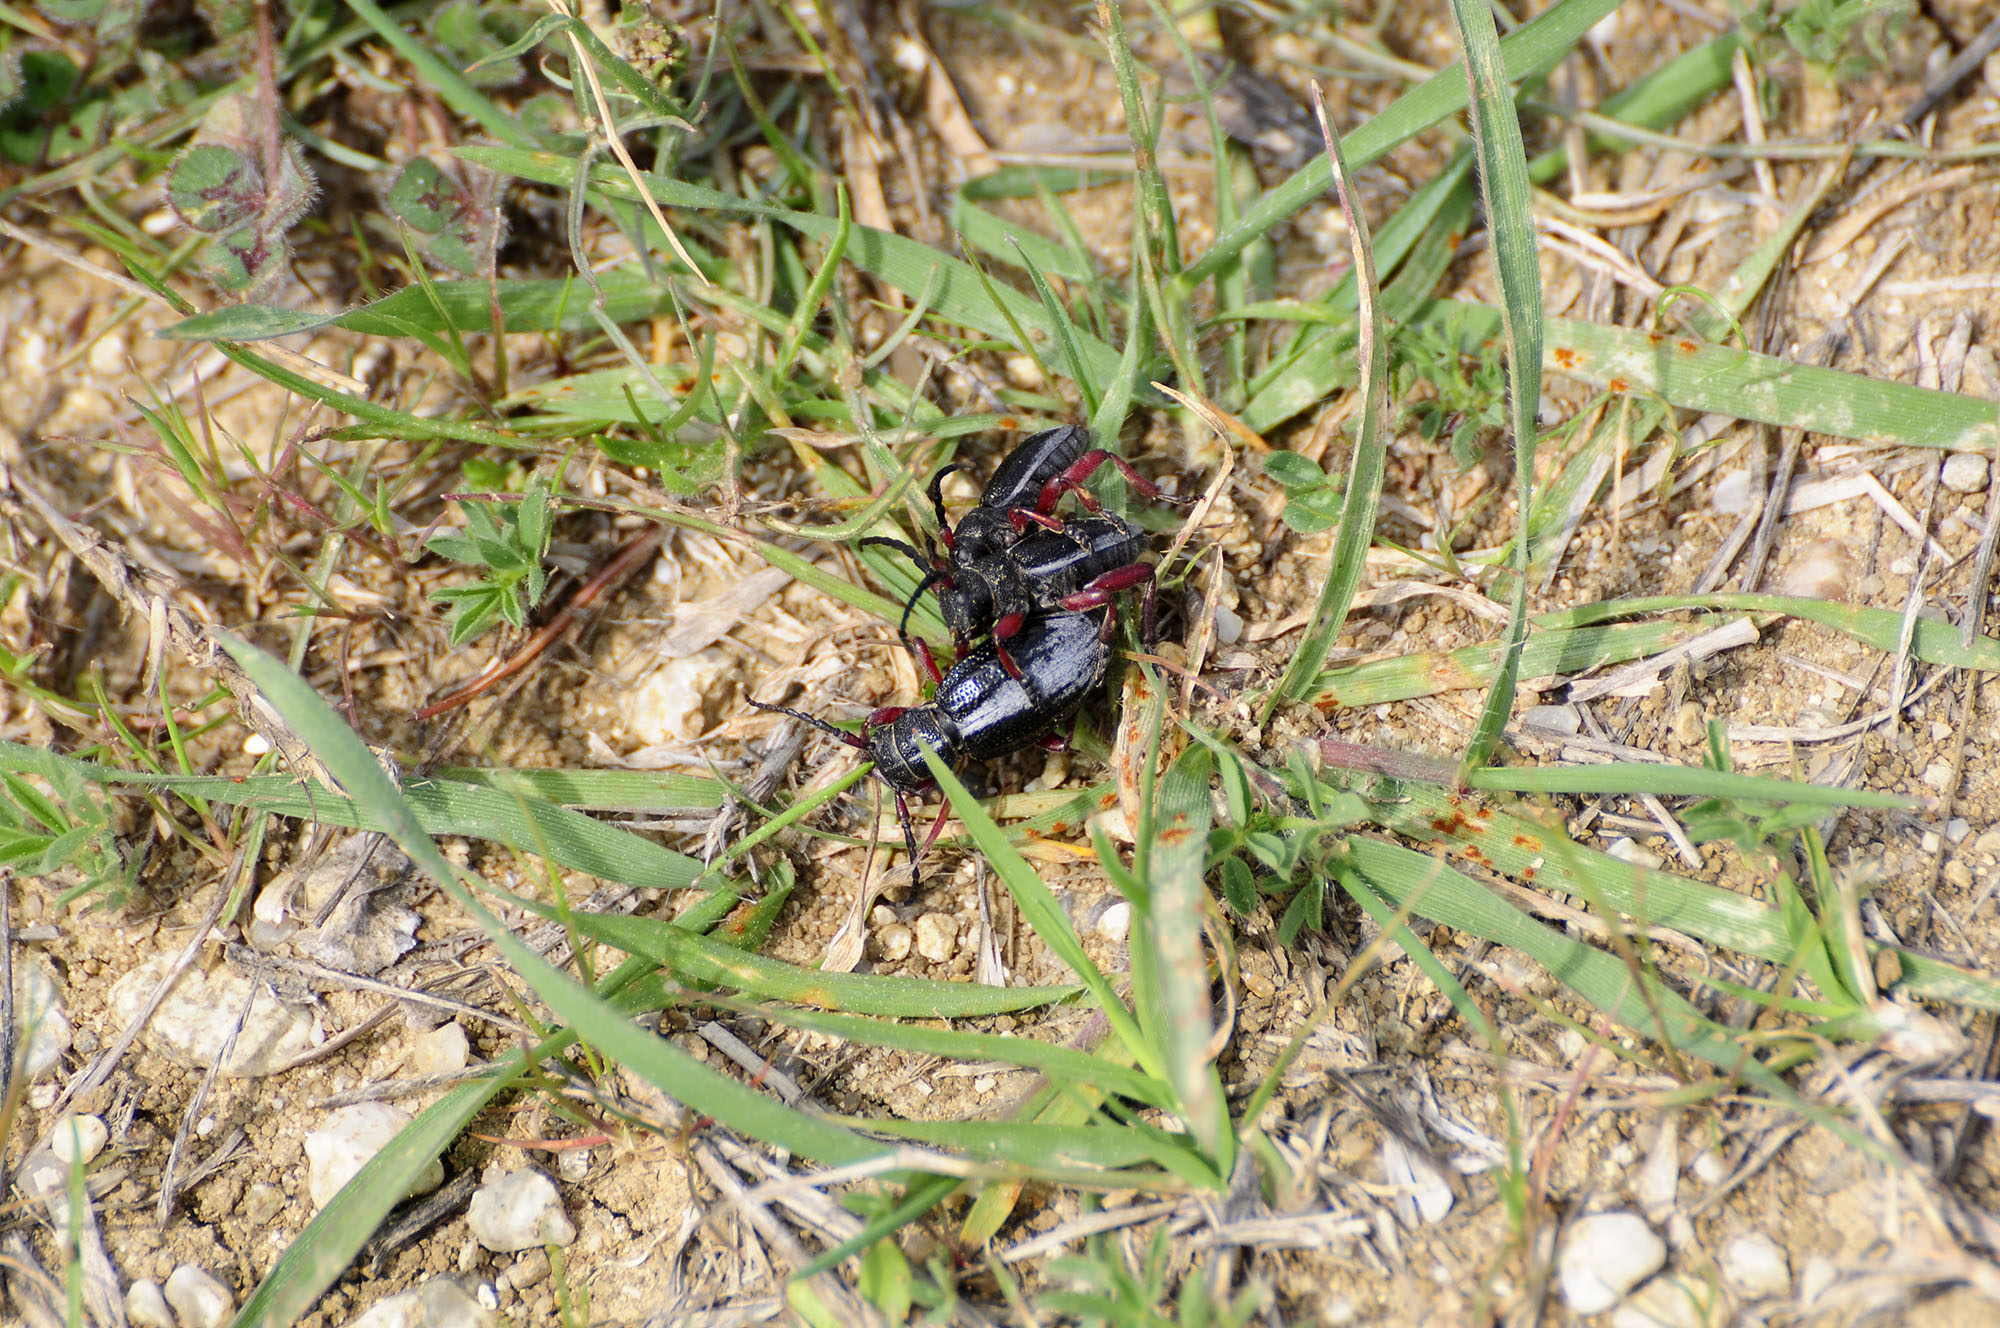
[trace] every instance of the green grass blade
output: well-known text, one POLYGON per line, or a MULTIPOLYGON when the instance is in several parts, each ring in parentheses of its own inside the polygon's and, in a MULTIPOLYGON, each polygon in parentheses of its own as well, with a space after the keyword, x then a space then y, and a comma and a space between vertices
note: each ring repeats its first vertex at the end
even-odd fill
POLYGON ((952 221, 962 243, 970 249, 1009 264, 1017 264, 1024 255, 1046 272, 1077 285, 1095 288, 1102 285, 1101 275, 1091 269, 1067 246, 970 203, 962 190, 954 205, 952 221))
MULTIPOLYGON (((477 280, 438 281, 412 286, 354 308, 330 314, 259 304, 229 305, 191 316, 166 327, 157 334, 170 339, 251 342, 337 327, 370 336, 385 337, 492 332, 494 305, 500 308, 506 332, 585 332, 596 326, 588 297, 571 278, 529 279, 508 278, 490 284, 477 280)), ((606 300, 602 313, 620 323, 639 321, 673 310, 672 289, 632 268, 603 273, 597 280, 606 300)))
POLYGON ((493 789, 581 810, 620 811, 652 811, 714 808, 720 806, 729 792, 726 783, 711 776, 640 770, 444 766, 432 771, 438 780, 493 789))
POLYGON ((1089 959, 1069 917, 1036 872, 945 762, 933 751, 925 749, 926 761, 938 786, 966 827, 969 835, 1014 900, 1024 919, 1056 958, 1068 966, 1082 980, 1117 1035, 1133 1053, 1142 1070, 1156 1079, 1167 1080, 1161 1059, 1104 973, 1089 959))
MULTIPOLYGON (((1310 699, 1321 708, 1354 708, 1453 690, 1490 687, 1500 668, 1503 646, 1491 643, 1441 652, 1428 652, 1334 668, 1320 674, 1310 699)), ((1721 625, 1705 617, 1691 624, 1671 621, 1552 627, 1530 636, 1521 663, 1528 677, 1568 676, 1606 665, 1645 657, 1670 649, 1721 625)))
MULTIPOLYGON (((915 298, 930 289, 933 313, 939 319, 1011 341, 1013 325, 1021 326, 1033 339, 1057 334, 1040 302, 1008 286, 987 286, 976 268, 908 238, 867 227, 854 226, 846 255, 847 261, 915 298)), ((757 202, 644 172, 640 178, 657 203, 693 211, 765 216, 814 238, 830 240, 837 224, 834 219, 757 202)), ((508 148, 468 147, 455 150, 458 155, 503 175, 555 185, 569 184, 574 164, 555 155, 508 148)), ((1079 349, 1094 381, 1109 381, 1120 355, 1101 340, 1078 332, 1079 349)), ((610 198, 636 201, 637 193, 624 173, 601 168, 592 174, 592 187, 610 198)))
MULTIPOLYGON (((1215 1178, 1194 1155, 1185 1137, 1121 1123, 1069 1125, 999 1121, 912 1121, 870 1120, 867 1126, 888 1135, 952 1147, 976 1159, 1040 1173, 1064 1168, 1072 1179, 1086 1179, 1093 1173, 1150 1164, 1191 1183, 1213 1189, 1215 1178)), ((1124 1174, 1117 1177, 1117 1183, 1139 1187, 1166 1177, 1124 1174)), ((1100 1176, 1097 1183, 1105 1183, 1110 1177, 1100 1176)))
POLYGON ((1174 209, 1170 192, 1158 162, 1155 118, 1148 112, 1132 52, 1124 30, 1121 0, 1097 0, 1097 13, 1120 96, 1135 159, 1138 212, 1149 260, 1162 277, 1171 277, 1181 266, 1174 209))
POLYGON ((803 968, 744 951, 662 920, 618 914, 570 913, 523 898, 520 905, 545 917, 563 920, 582 934, 626 952, 649 958, 683 982, 719 984, 753 997, 797 1003, 816 1008, 890 1018, 939 1019, 985 1017, 1037 1007, 1077 995, 1078 987, 995 987, 894 976, 830 972, 803 968))
POLYGON ((744 1005, 745 1011, 776 1022, 861 1044, 897 1049, 963 1063, 993 1061, 1011 1065, 1102 1094, 1113 1094, 1165 1110, 1174 1109, 1174 1094, 1167 1085, 1128 1067, 1072 1047, 1020 1037, 978 1033, 820 1011, 744 1005))
POLYGON ((1475 936, 1526 954, 1558 977, 1572 991, 1611 1018, 1653 1040, 1712 1065, 1728 1077, 1744 1079, 1774 1099, 1879 1155, 1881 1150, 1832 1113, 1805 1100, 1726 1029, 1706 1018, 1648 969, 1637 973, 1617 956, 1585 944, 1532 918, 1481 884, 1413 849, 1358 837, 1350 845, 1351 862, 1371 886, 1399 907, 1407 903, 1418 913, 1475 936))
POLYGON ((1082 398, 1082 412, 1087 418, 1094 417, 1099 409, 1101 398, 1097 383, 1084 356, 1079 338, 1082 334, 1075 325, 1066 307, 1062 305, 1042 271, 1023 250, 1017 254, 1042 303, 1049 325, 1054 328, 1057 342, 1072 380, 1076 385, 1082 398))
POLYGON ((1146 301, 1138 300, 1133 303, 1130 323, 1126 330, 1126 344, 1115 376, 1109 381, 1097 410, 1090 418, 1089 425, 1093 437, 1109 442, 1119 437, 1140 385, 1139 378, 1146 350, 1152 341, 1152 325, 1146 301))
POLYGON ((783 1106, 751 1087, 711 1069, 670 1043, 632 1024, 620 1010, 560 972, 520 941, 462 884, 368 749, 344 722, 304 680, 270 656, 233 638, 224 637, 224 645, 335 778, 388 824, 388 834, 485 932, 495 947, 551 1009, 597 1049, 655 1083, 691 1109, 768 1143, 820 1161, 841 1164, 882 1156, 883 1147, 837 1125, 783 1106))
MULTIPOLYGON (((1579 606, 1537 619, 1587 625, 1634 615, 1695 609, 1780 614, 1817 622, 1891 655, 1901 650, 1904 615, 1896 610, 1852 606, 1830 601, 1779 595, 1728 593, 1724 594, 1648 596, 1579 606)), ((1917 660, 1948 667, 1993 671, 2000 668, 2000 640, 1982 636, 1966 644, 1957 626, 1920 616, 1916 618, 1908 649, 1917 660)))
POLYGON ((1499 668, 1462 761, 1464 772, 1484 765, 1499 741, 1512 709, 1526 635, 1530 544, 1528 536, 1537 435, 1536 414, 1540 398, 1544 312, 1530 187, 1520 128, 1492 14, 1484 0, 1451 0, 1464 49, 1481 192, 1502 298, 1502 326, 1507 355, 1510 428, 1516 461, 1516 491, 1520 528, 1513 543, 1514 590, 1499 668))
POLYGON ((1321 670, 1343 625, 1365 567, 1367 551, 1373 541, 1386 459, 1385 400, 1388 392, 1387 345, 1366 218, 1353 205, 1350 173, 1325 116, 1323 97, 1315 84, 1314 99, 1342 210, 1347 221, 1360 302, 1358 323, 1362 401, 1345 489, 1339 528, 1321 592, 1298 649, 1262 712, 1267 723, 1281 700, 1302 700, 1317 690, 1321 670))
POLYGON ((469 119, 501 142, 524 148, 536 146, 536 140, 522 128, 519 117, 498 107, 460 74, 410 35, 397 20, 370 0, 349 0, 349 8, 367 23, 388 46, 412 65, 422 85, 450 108, 469 119))
MULTIPOLYGON (((1342 148, 1351 169, 1360 170, 1374 163, 1400 143, 1458 113, 1468 104, 1468 78, 1456 64, 1438 72, 1343 139, 1342 148)), ((1176 279, 1185 290, 1218 273, 1247 246, 1262 239, 1325 190, 1330 183, 1330 167, 1324 158, 1317 158, 1245 209, 1234 228, 1223 234, 1176 279)), ((1524 82, 1554 68, 1596 23, 1616 8, 1619 0, 1563 0, 1510 34, 1499 46, 1506 63, 1505 78, 1524 82)))
MULTIPOLYGON (((412 780, 404 791, 407 810, 424 833, 486 839, 607 881, 656 888, 685 888, 704 874, 700 862, 655 844, 641 836, 523 793, 432 778, 412 780)), ((195 777, 144 774, 81 761, 42 749, 0 742, 0 769, 48 775, 68 772, 100 783, 164 787, 183 795, 346 828, 388 831, 392 825, 380 807, 289 776, 195 777)))
POLYGON ((1200 923, 1208 904, 1204 879, 1212 805, 1210 791, 1212 760, 1206 747, 1190 744, 1160 779, 1157 790, 1152 842, 1143 848, 1147 897, 1144 909, 1135 908, 1134 948, 1135 977, 1142 952, 1155 970, 1164 1056, 1183 1122, 1200 1150, 1222 1176, 1232 1173, 1237 1143, 1210 1047, 1214 1034, 1207 961, 1200 923))

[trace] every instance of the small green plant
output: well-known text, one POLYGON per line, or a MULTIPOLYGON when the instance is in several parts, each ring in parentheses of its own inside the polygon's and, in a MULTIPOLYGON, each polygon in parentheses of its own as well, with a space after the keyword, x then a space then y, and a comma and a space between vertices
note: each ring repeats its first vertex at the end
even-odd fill
POLYGON ((52 775, 53 793, 45 793, 19 774, 0 774, 0 867, 9 867, 29 876, 70 876, 76 881, 60 897, 63 904, 87 895, 96 895, 96 907, 120 908, 130 897, 139 864, 126 862, 117 845, 109 804, 93 797, 87 781, 71 771, 52 775))
POLYGON ((8 52, 0 69, 0 138, 0 155, 19 166, 39 162, 50 147, 54 128, 52 116, 76 88, 82 74, 74 62, 59 51, 30 50, 24 53, 8 52))
POLYGON ((1281 942, 1289 946, 1306 926, 1317 926, 1323 913, 1329 860, 1343 852, 1346 830, 1367 820, 1368 808, 1360 798, 1328 788, 1313 772, 1303 753, 1295 749, 1282 778, 1285 791, 1308 814, 1301 817, 1260 797, 1241 761, 1232 754, 1219 754, 1218 767, 1228 812, 1227 822, 1209 831, 1209 863, 1219 868, 1226 901, 1239 917, 1255 913, 1261 895, 1292 895, 1278 927, 1281 942), (1267 873, 1260 882, 1256 867, 1267 873))
POLYGON ((227 97, 212 106, 192 144, 174 165, 166 182, 168 201, 183 224, 209 239, 198 258, 203 271, 224 291, 251 294, 273 283, 290 258, 286 234, 311 203, 316 188, 296 144, 271 138, 275 131, 259 125, 257 103, 248 97, 227 97))
POLYGON ((1157 1229, 1142 1268, 1133 1269, 1108 1238, 1098 1235, 1089 1241, 1086 1254, 1052 1261, 1047 1269, 1053 1279, 1069 1282, 1070 1290, 1044 1292, 1034 1300, 1037 1308, 1071 1314, 1082 1324, 1130 1326, 1134 1328, 1242 1328, 1263 1312, 1270 1293, 1261 1283, 1252 1282, 1232 1298, 1216 1299, 1199 1263, 1182 1278, 1178 1294, 1170 1297, 1168 1271, 1172 1261, 1171 1233, 1164 1223, 1157 1229))
POLYGON ((41 0, 17 27, 0 34, 0 157, 18 166, 59 165, 136 132, 200 93, 174 60, 194 41, 207 38, 196 23, 168 38, 162 30, 148 31, 142 45, 141 30, 148 0, 41 0), (27 31, 46 32, 60 30, 60 47, 37 39, 29 46, 23 40, 27 31))
POLYGON ((1287 500, 1282 516, 1284 523, 1301 534, 1312 534, 1332 528, 1338 524, 1343 498, 1341 479, 1328 474, 1310 458, 1291 451, 1274 451, 1264 459, 1264 470, 1284 491, 1287 500))
POLYGON ((1778 28, 1797 54, 1839 80, 1856 78, 1888 60, 1888 47, 1916 8, 1911 0, 1804 0, 1784 17, 1778 28))
POLYGON ((1506 423, 1506 368, 1497 345, 1490 346, 1475 359, 1460 355, 1460 333, 1456 327, 1421 324, 1408 329, 1396 339, 1391 370, 1393 399, 1406 400, 1418 383, 1430 384, 1434 396, 1409 402, 1404 411, 1404 426, 1412 427, 1428 442, 1447 435, 1454 460, 1466 469, 1478 461, 1477 441, 1483 433, 1500 430, 1506 423))
POLYGON ((457 65, 471 84, 481 89, 504 87, 519 81, 524 70, 512 50, 533 27, 535 15, 524 5, 481 3, 471 0, 454 0, 435 11, 430 28, 447 58, 457 65))
POLYGON ((469 180, 463 180, 448 166, 441 166, 427 157, 419 157, 406 164, 384 201, 390 213, 416 233, 425 252, 438 264, 468 277, 487 269, 497 248, 501 221, 498 210, 494 205, 491 175, 474 167, 464 168, 469 180))
POLYGON ((462 502, 467 522, 466 534, 440 533, 427 540, 427 550, 483 572, 481 579, 469 585, 444 587, 431 592, 431 599, 451 606, 450 644, 456 647, 474 637, 499 619, 519 628, 525 624, 526 610, 538 604, 547 586, 543 558, 550 534, 549 487, 532 483, 519 503, 478 501, 462 502))

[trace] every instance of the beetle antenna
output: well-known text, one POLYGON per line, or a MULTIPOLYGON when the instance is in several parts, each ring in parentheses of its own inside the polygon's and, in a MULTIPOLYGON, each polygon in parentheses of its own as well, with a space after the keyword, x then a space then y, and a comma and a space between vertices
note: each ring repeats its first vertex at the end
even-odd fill
POLYGON ((909 635, 908 624, 915 605, 924 593, 933 586, 946 579, 942 572, 934 569, 926 573, 907 602, 899 626, 899 635, 907 641, 909 635))
POLYGON ((750 706, 764 711, 782 714, 803 722, 850 746, 865 750, 869 747, 867 742, 852 733, 839 728, 824 720, 799 710, 764 703, 745 697, 750 706))
POLYGON ((949 525, 942 495, 942 484, 949 474, 965 468, 964 463, 954 461, 937 469, 933 474, 926 491, 932 502, 937 520, 941 529, 948 529, 949 525))
POLYGON ((932 560, 906 542, 887 537, 870 536, 862 538, 858 543, 862 546, 878 545, 886 547, 907 557, 922 572, 930 569, 932 560))

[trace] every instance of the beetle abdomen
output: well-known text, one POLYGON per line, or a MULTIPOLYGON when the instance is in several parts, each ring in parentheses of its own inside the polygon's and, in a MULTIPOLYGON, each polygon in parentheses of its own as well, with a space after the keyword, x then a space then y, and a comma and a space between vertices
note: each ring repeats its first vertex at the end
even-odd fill
POLYGON ((1078 425, 1064 425, 1032 435, 1016 446, 997 466, 980 499, 980 506, 998 510, 1022 507, 1034 508, 1045 483, 1063 473, 1090 448, 1090 433, 1078 425))
POLYGON ((1136 562, 1148 551, 1149 540, 1144 530, 1116 515, 1104 513, 1068 519, 1060 530, 1039 530, 1017 541, 1009 556, 1031 588, 1035 604, 1049 608, 1099 575, 1136 562))
POLYGON ((946 675, 932 702, 957 733, 959 754, 974 759, 992 759, 1016 751, 1072 715, 1101 677, 1110 657, 1110 647, 1100 639, 1099 614, 1061 613, 1032 618, 1006 645, 1022 676, 1014 678, 1001 664, 996 646, 989 644, 972 652, 946 675))

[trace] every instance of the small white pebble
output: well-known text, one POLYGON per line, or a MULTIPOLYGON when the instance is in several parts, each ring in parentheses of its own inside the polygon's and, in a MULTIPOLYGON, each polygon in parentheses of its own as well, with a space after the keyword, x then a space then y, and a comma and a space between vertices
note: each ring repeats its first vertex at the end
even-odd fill
POLYGON ((1984 455, 1973 453, 1955 453, 1946 459, 1941 469, 1940 481, 1944 487, 1954 492, 1969 494, 1985 491, 1988 483, 1988 460, 1984 455))
POLYGON ((1710 506, 1718 514, 1728 516, 1738 515, 1749 510, 1754 500, 1752 480, 1748 470, 1738 469, 1726 472, 1717 479, 1710 493, 1710 506))
MULTIPOLYGON (((67 1016, 61 987, 47 968, 39 961, 25 961, 14 967, 14 1031, 19 1049, 17 1054, 25 1064, 30 1079, 41 1079, 56 1072, 73 1043, 73 1028, 67 1016)), ((50 1092, 59 1091, 59 1086, 50 1084, 50 1092)))
MULTIPOLYGON (((306 1134, 304 1144, 309 1166, 308 1191, 315 1209, 324 1207, 356 1173, 414 1119, 411 1114, 389 1103, 359 1103, 332 1111, 320 1128, 306 1134)), ((443 1164, 436 1158, 412 1176, 404 1194, 414 1195, 434 1188, 443 1181, 443 1164)))
POLYGON ((1831 539, 1816 539, 1807 544, 1783 574, 1779 585, 1780 593, 1814 600, 1837 601, 1844 599, 1854 574, 1845 545, 1831 539))
POLYGON ((588 1177, 591 1160, 592 1149, 579 1147, 561 1150, 557 1155, 557 1173, 565 1181, 573 1184, 581 1182, 588 1177))
POLYGON ((488 1328, 494 1321, 468 1291, 451 1277, 435 1277, 413 1289, 400 1292, 377 1302, 359 1317, 348 1322, 348 1328, 488 1328))
POLYGON ((1881 1001, 1877 1015, 1883 1029, 1878 1046, 1894 1059, 1908 1065, 1937 1065, 1954 1058, 1962 1053, 1967 1042, 1954 1025, 1902 1000, 1881 1001))
POLYGON ((1607 855, 1643 869, 1658 869, 1662 864, 1662 859, 1629 837, 1619 837, 1606 846, 1607 855))
POLYGON ((1131 907, 1129 902, 1121 900, 1105 909, 1096 924, 1097 933, 1112 942, 1122 942, 1129 936, 1131 920, 1131 907))
POLYGON ((1122 807, 1113 807, 1090 818, 1089 824, 1117 841, 1129 844, 1135 842, 1130 823, 1122 807))
POLYGON ((952 919, 940 913, 930 912, 920 916, 915 923, 915 944, 919 955, 933 962, 944 962, 953 957, 957 947, 957 925, 952 919))
POLYGON ((99 338, 93 343, 89 355, 89 365, 93 372, 99 375, 109 377, 122 373, 127 368, 128 348, 123 335, 112 333, 99 338))
POLYGON ((1582 721, 1574 706, 1544 704, 1533 706, 1523 712, 1522 721, 1526 725, 1559 733, 1576 734, 1581 731, 1582 721))
POLYGON ((1217 642, 1226 645, 1232 645, 1241 639, 1244 627, 1244 620, 1233 610, 1225 606, 1217 605, 1214 612, 1217 642))
POLYGON ((1812 1255, 1806 1262, 1799 1275, 1797 1299, 1800 1308, 1809 1307, 1832 1287, 1839 1278, 1838 1268, 1825 1255, 1812 1255))
POLYGON ((1940 791, 1945 791, 1955 782, 1951 762, 1941 760, 1929 763, 1925 768, 1922 775, 1923 782, 1940 791))
POLYGON ((928 57, 923 47, 911 37, 904 35, 897 39, 894 46, 893 57, 895 64, 906 72, 913 75, 923 74, 928 68, 928 57))
POLYGON ((1971 827, 1967 818, 1955 817, 1947 821, 1945 829, 1945 838, 1954 844, 1961 843, 1970 832, 1971 827))
POLYGON ((453 1073, 464 1068, 469 1062, 469 1042, 464 1027, 451 1020, 413 1038, 410 1056, 411 1070, 419 1075, 432 1075, 453 1073))
POLYGON ((1589 1316, 1611 1308, 1630 1289, 1662 1267, 1668 1254, 1664 1242, 1643 1219, 1628 1211, 1593 1214, 1576 1221, 1566 1233, 1558 1260, 1558 1280, 1564 1298, 1576 1313, 1589 1316))
POLYGON ((125 1306, 128 1323, 134 1328, 176 1328, 171 1310, 159 1284, 150 1280, 142 1279, 132 1283, 126 1294, 125 1306))
POLYGON ((489 1172, 481 1186, 474 1191, 466 1213, 467 1227, 480 1244, 492 1251, 506 1253, 537 1249, 545 1244, 568 1245, 576 1239, 577 1230, 565 1212, 553 1181, 536 1169, 524 1168, 506 1172, 489 1172))
POLYGON ((1032 357, 1025 354, 1018 354, 1007 357, 1004 363, 1004 368, 1008 378, 1015 386, 1025 389, 1032 389, 1042 385, 1042 376, 1040 368, 1032 357))
POLYGON ((1721 1183, 1730 1174, 1727 1162, 1720 1153, 1710 1149, 1697 1154, 1689 1164, 1689 1174, 1705 1185, 1713 1186, 1721 1183))
POLYGON ((1734 1238, 1724 1247, 1720 1259, 1721 1275, 1734 1291, 1748 1300, 1787 1295, 1791 1287, 1791 1271, 1786 1251, 1766 1233, 1754 1232, 1734 1238))
POLYGON ((232 1292, 210 1273, 193 1264, 182 1264, 166 1281, 164 1293, 182 1328, 222 1328, 233 1315, 235 1305, 232 1292))
POLYGON ((913 944, 913 934, 910 927, 900 922, 892 922, 876 930, 875 939, 880 957, 887 962, 900 962, 910 954, 913 944))
POLYGON ((108 1141, 108 1130, 101 1118, 93 1115, 72 1115, 58 1122, 50 1135, 49 1146, 56 1156, 66 1164, 80 1160, 87 1163, 98 1155, 108 1141))

